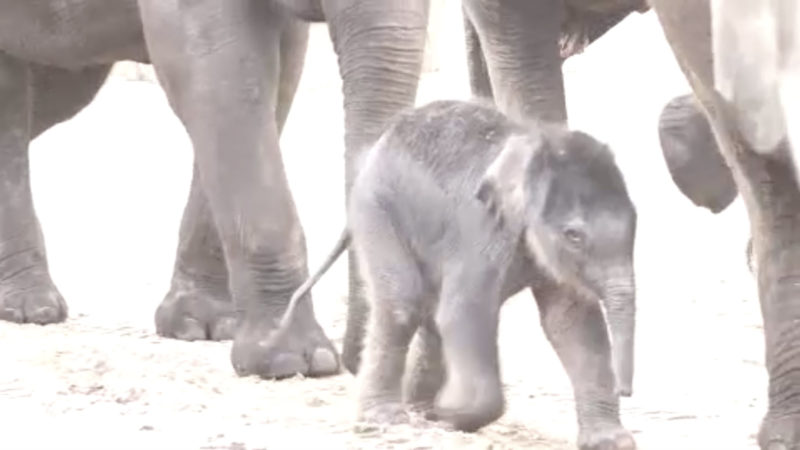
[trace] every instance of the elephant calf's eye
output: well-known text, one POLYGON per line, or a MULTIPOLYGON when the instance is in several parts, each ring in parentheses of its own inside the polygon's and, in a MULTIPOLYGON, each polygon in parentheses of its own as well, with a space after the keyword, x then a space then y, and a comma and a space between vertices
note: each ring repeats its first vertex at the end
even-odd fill
POLYGON ((569 244, 576 248, 582 247, 585 241, 585 233, 581 230, 575 227, 566 227, 563 231, 564 238, 566 239, 569 244))

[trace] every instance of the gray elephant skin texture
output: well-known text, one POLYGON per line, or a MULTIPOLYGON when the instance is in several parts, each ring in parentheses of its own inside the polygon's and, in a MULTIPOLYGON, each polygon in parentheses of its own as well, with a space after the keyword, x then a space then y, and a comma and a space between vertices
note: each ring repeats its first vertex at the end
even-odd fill
POLYGON ((720 153, 713 131, 702 110, 692 94, 675 97, 665 105, 659 119, 659 139, 665 161, 673 181, 683 194, 697 206, 704 207, 715 214, 721 212, 731 204, 738 194, 731 172, 720 153))
POLYGON ((281 160, 278 141, 302 72, 308 38, 307 20, 327 20, 339 63, 344 93, 346 178, 342 184, 347 191, 358 154, 376 140, 389 118, 414 103, 424 47, 428 0, 194 0, 85 0, 45 1, 9 0, 0 6, 0 167, 3 183, 0 199, 0 319, 23 323, 51 324, 65 320, 68 307, 49 275, 45 246, 31 198, 28 162, 28 142, 55 124, 68 119, 92 101, 114 62, 126 59, 152 64, 171 106, 188 133, 194 149, 193 181, 182 221, 171 287, 155 314, 156 330, 162 336, 188 340, 233 338, 231 361, 237 373, 279 378, 299 373, 315 377, 339 372, 338 353, 317 322, 309 301, 302 304, 290 331, 283 340, 264 345, 293 293, 308 275, 305 240, 281 160))
MULTIPOLYGON (((581 448, 635 448, 632 436, 620 425, 618 398, 632 393, 635 296, 633 253, 637 215, 609 148, 591 137, 556 124, 515 124, 493 107, 477 102, 437 101, 398 116, 362 161, 350 195, 347 230, 320 270, 293 295, 293 302, 303 302, 307 291, 349 244, 355 249, 366 286, 369 309, 363 363, 359 371, 358 419, 370 422, 395 423, 409 420, 405 404, 424 410, 431 419, 443 421, 460 430, 473 431, 497 419, 505 411, 497 351, 498 314, 503 301, 523 289, 530 288, 539 305, 541 323, 573 383, 579 419, 581 448), (411 352, 410 368, 404 365, 411 352)), ((294 309, 291 305, 283 322, 290 325, 294 309)))
MULTIPOLYGON (((724 32, 737 38, 733 41, 712 43, 716 32, 712 26, 711 2, 707 0, 651 0, 668 42, 714 132, 720 153, 731 172, 750 219, 752 259, 757 282, 765 337, 765 363, 768 376, 768 407, 758 434, 760 448, 774 450, 800 448, 800 358, 797 351, 800 346, 800 285, 798 278, 800 267, 800 197, 789 139, 778 140, 773 148, 757 148, 754 144, 753 131, 768 130, 781 124, 761 122, 763 110, 756 108, 742 108, 741 100, 753 100, 765 105, 775 105, 778 98, 767 98, 767 91, 751 96, 763 87, 758 83, 771 81, 770 65, 750 64, 758 59, 744 58, 736 43, 747 43, 763 37, 760 30, 734 25, 749 21, 753 17, 736 17, 738 9, 727 9, 725 20, 731 26, 724 32), (714 80, 717 63, 737 65, 736 58, 742 59, 738 78, 729 92, 720 92, 716 86, 721 80, 714 80), (715 55, 712 49, 722 52, 715 55)), ((763 24, 777 24, 790 17, 772 17, 763 24)), ((740 2, 738 6, 748 6, 751 2, 740 2)), ((766 4, 762 2, 752 2, 751 6, 766 4)), ((753 54, 758 58, 769 56, 753 54)))
MULTIPOLYGON (((715 214, 722 212, 736 199, 738 192, 733 176, 721 153, 712 129, 701 107, 694 98, 693 93, 675 97, 663 107, 659 122, 659 136, 662 153, 673 181, 682 193, 698 207, 703 207, 715 214)), ((756 263, 753 258, 752 240, 748 240, 745 251, 745 259, 751 273, 756 273, 756 263)))
MULTIPOLYGON (((567 115, 564 94, 562 67, 563 60, 581 51, 633 12, 645 12, 649 7, 645 0, 462 0, 469 79, 473 95, 492 100, 503 113, 515 120, 541 119, 566 123, 567 115)), ((342 364, 352 373, 358 372, 369 307, 364 299, 362 285, 354 281, 355 268, 350 259, 351 288, 348 306, 348 318, 342 353, 342 364)))

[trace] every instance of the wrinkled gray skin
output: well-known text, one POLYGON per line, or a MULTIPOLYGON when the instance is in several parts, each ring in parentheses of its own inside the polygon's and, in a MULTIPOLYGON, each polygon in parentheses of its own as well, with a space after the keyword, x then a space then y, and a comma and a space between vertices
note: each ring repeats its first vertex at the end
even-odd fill
MULTIPOLYGON (((738 193, 733 176, 720 151, 709 122, 692 94, 675 97, 663 108, 659 123, 659 135, 662 152, 673 180, 682 193, 698 207, 704 207, 716 214, 726 209, 733 201, 738 193)), ((748 267, 754 274, 757 266, 752 253, 752 239, 748 241, 745 251, 748 267)))
MULTIPOLYGON (((634 11, 644 12, 648 7, 645 0, 463 0, 463 5, 469 74, 472 92, 476 96, 492 99, 502 112, 517 120, 540 119, 566 123, 567 118, 561 65, 564 59, 579 52, 634 11)), ((354 295, 351 289, 347 326, 342 357, 344 366, 352 373, 357 372, 368 310, 363 295, 354 295)))
POLYGON ((512 118, 521 119, 534 118, 565 122, 567 118, 561 63, 568 57, 579 52, 634 11, 645 12, 648 8, 645 0, 546 0, 530 1, 464 0, 463 5, 468 61, 472 91, 476 95, 492 99, 501 110, 512 118))
MULTIPOLYGON (((619 423, 619 396, 632 394, 635 299, 633 260, 636 214, 610 150, 584 133, 568 131, 560 125, 515 125, 493 107, 466 102, 439 101, 398 116, 367 156, 352 189, 348 211, 348 230, 324 265, 301 289, 309 289, 352 239, 366 283, 370 308, 363 363, 359 371, 358 413, 361 420, 391 424, 408 420, 403 401, 428 411, 430 418, 446 421, 459 430, 473 431, 499 418, 504 409, 497 350, 498 313, 503 301, 523 289, 531 289, 539 307, 541 324, 573 383, 580 431, 580 448, 635 448, 633 438, 619 423), (411 367, 404 366, 411 345, 411 367)), ((302 300, 304 290, 293 297, 302 300)))
POLYGON ((344 93, 347 181, 352 178, 354 158, 376 139, 390 117, 413 104, 421 66, 427 16, 427 0, 134 0, 9 0, 0 5, 0 180, 0 319, 43 324, 64 321, 68 309, 49 275, 43 241, 31 199, 27 152, 29 141, 59 121, 67 120, 92 100, 114 62, 126 59, 152 63, 172 107, 187 130, 194 148, 195 162, 192 186, 183 219, 171 289, 155 314, 158 334, 183 339, 233 339, 232 362, 237 372, 275 378, 293 374, 324 375, 339 371, 336 351, 317 323, 310 302, 303 303, 290 332, 279 342, 263 343, 287 305, 290 295, 307 276, 305 240, 280 157, 278 138, 300 78, 308 37, 307 24, 297 19, 327 20, 339 61, 344 93))
POLYGON ((765 336, 766 366, 769 377, 767 412, 762 422, 758 438, 761 448, 772 450, 800 448, 800 359, 797 352, 800 347, 800 285, 798 278, 800 268, 800 195, 787 142, 783 140, 774 151, 759 153, 750 144, 737 127, 743 118, 736 117, 737 107, 724 100, 714 87, 710 11, 708 0, 651 0, 667 39, 676 57, 713 127, 721 153, 732 172, 738 191, 742 197, 750 218, 753 254, 755 261, 765 336))
POLYGON ((715 214, 721 212, 731 204, 738 194, 733 177, 720 152, 710 125, 692 94, 677 96, 664 106, 659 121, 659 136, 662 152, 673 181, 683 194, 697 206, 706 208, 715 214))

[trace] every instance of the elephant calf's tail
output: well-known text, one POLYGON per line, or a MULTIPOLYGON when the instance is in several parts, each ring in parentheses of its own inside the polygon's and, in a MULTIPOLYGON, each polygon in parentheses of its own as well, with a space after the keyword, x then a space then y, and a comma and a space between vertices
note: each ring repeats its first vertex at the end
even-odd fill
POLYGON ((287 308, 280 322, 279 329, 285 329, 292 321, 298 303, 330 268, 333 264, 349 246, 351 241, 351 236, 349 231, 346 227, 342 233, 334 248, 324 261, 320 268, 307 279, 293 294, 290 300, 287 308))

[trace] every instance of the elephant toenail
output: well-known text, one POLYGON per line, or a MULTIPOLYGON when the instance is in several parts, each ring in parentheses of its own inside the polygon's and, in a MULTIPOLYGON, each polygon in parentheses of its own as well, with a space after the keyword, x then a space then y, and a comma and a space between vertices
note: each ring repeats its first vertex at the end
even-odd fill
POLYGON ((270 360, 268 373, 262 374, 265 376, 279 378, 290 377, 299 374, 303 374, 307 372, 308 366, 302 357, 296 354, 290 353, 282 353, 275 356, 270 360))
POLYGON ((58 319, 58 312, 55 308, 47 306, 48 307, 41 307, 34 310, 30 316, 30 321, 36 323, 52 323, 58 319))
POLYGON ((768 450, 788 450, 788 447, 781 441, 773 441, 768 444, 767 449, 768 450))
POLYGON ((17 323, 23 322, 24 318, 22 311, 18 309, 12 308, 4 308, 0 314, 0 318, 14 322, 19 322, 17 323))
POLYGON ((216 341, 227 340, 232 339, 236 329, 236 322, 235 318, 228 317, 220 319, 214 326, 211 335, 211 339, 216 341))
POLYGON ((182 322, 182 326, 180 330, 175 332, 175 337, 182 340, 192 341, 195 340, 202 340, 206 339, 206 329, 198 320, 191 318, 185 318, 182 322))

